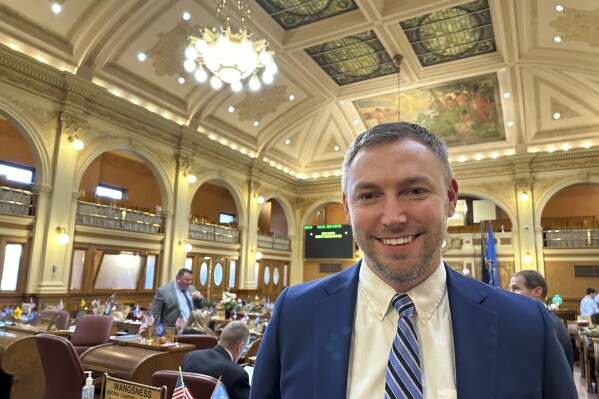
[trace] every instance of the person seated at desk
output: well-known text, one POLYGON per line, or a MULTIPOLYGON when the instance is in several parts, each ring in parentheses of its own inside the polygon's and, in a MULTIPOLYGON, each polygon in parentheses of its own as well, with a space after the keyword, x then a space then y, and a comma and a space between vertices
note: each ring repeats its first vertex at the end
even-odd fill
POLYGON ((193 311, 188 319, 182 332, 182 334, 195 334, 214 335, 214 332, 207 326, 206 317, 201 309, 198 309, 193 311))
POLYGON ((181 365, 182 371, 203 374, 217 378, 222 377, 221 379, 227 390, 230 399, 246 399, 249 397, 250 387, 248 373, 240 366, 236 364, 240 357, 246 345, 250 334, 249 329, 245 323, 241 321, 231 321, 223 330, 220 336, 218 345, 211 349, 203 350, 196 350, 191 352, 186 355, 181 365))

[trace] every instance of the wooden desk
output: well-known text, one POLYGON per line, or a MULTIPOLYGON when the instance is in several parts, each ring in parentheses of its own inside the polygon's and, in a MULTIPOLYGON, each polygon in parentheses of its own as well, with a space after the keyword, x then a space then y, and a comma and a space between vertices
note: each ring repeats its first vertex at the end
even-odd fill
POLYGON ((30 332, 10 331, 5 329, 0 331, 0 365, 3 371, 12 376, 12 381, 10 393, 10 399, 40 399, 43 395, 45 388, 45 378, 35 341, 35 336, 30 332))
POLYGON ((137 342, 125 341, 97 346, 88 350, 80 356, 85 370, 90 370, 104 373, 105 372, 114 377, 144 384, 151 385, 151 377, 154 372, 160 370, 177 370, 186 354, 195 349, 195 345, 183 344, 177 344, 176 346, 162 347, 156 344, 146 344, 141 341, 137 342))
POLYGON ((112 328, 111 335, 117 335, 117 332, 125 332, 128 334, 138 334, 141 323, 127 323, 123 321, 114 321, 113 324, 112 328))

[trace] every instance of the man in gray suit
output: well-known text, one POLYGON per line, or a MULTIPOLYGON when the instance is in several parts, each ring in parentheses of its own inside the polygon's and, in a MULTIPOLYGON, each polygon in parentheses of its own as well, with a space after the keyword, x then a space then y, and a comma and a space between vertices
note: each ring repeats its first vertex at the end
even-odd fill
POLYGON ((186 321, 193 310, 201 307, 203 297, 199 291, 192 285, 192 270, 183 268, 178 271, 175 280, 160 287, 156 292, 153 300, 152 309, 152 315, 156 321, 160 320, 165 327, 174 327, 179 316, 186 321))

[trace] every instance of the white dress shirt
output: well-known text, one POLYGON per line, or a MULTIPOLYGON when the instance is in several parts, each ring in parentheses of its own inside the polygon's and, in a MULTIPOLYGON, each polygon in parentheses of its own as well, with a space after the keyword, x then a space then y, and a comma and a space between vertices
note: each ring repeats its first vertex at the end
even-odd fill
MULTIPOLYGON (((377 398, 384 398, 385 378, 388 358, 396 331, 399 315, 391 305, 391 300, 397 292, 371 271, 363 259, 359 275, 359 280, 348 373, 348 399, 377 398)), ((424 394, 424 399, 457 399, 453 336, 446 282, 446 272, 442 261, 435 272, 426 280, 407 292, 415 306, 416 324, 424 394)))

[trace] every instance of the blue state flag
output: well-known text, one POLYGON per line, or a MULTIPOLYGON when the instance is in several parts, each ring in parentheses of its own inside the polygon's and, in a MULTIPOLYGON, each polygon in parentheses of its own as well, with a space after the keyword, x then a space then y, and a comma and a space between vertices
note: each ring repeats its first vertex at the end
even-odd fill
POLYGON ((499 279, 498 266, 494 239, 492 229, 492 224, 493 223, 489 222, 488 233, 488 241, 487 246, 486 261, 488 266, 489 278, 489 284, 499 288, 499 279))
POLYGON ((210 398, 211 399, 229 399, 229 397, 225 387, 223 383, 219 380, 210 398))
POLYGON ((154 334, 159 337, 161 337, 165 334, 166 330, 166 329, 159 319, 155 324, 154 327, 154 334))

